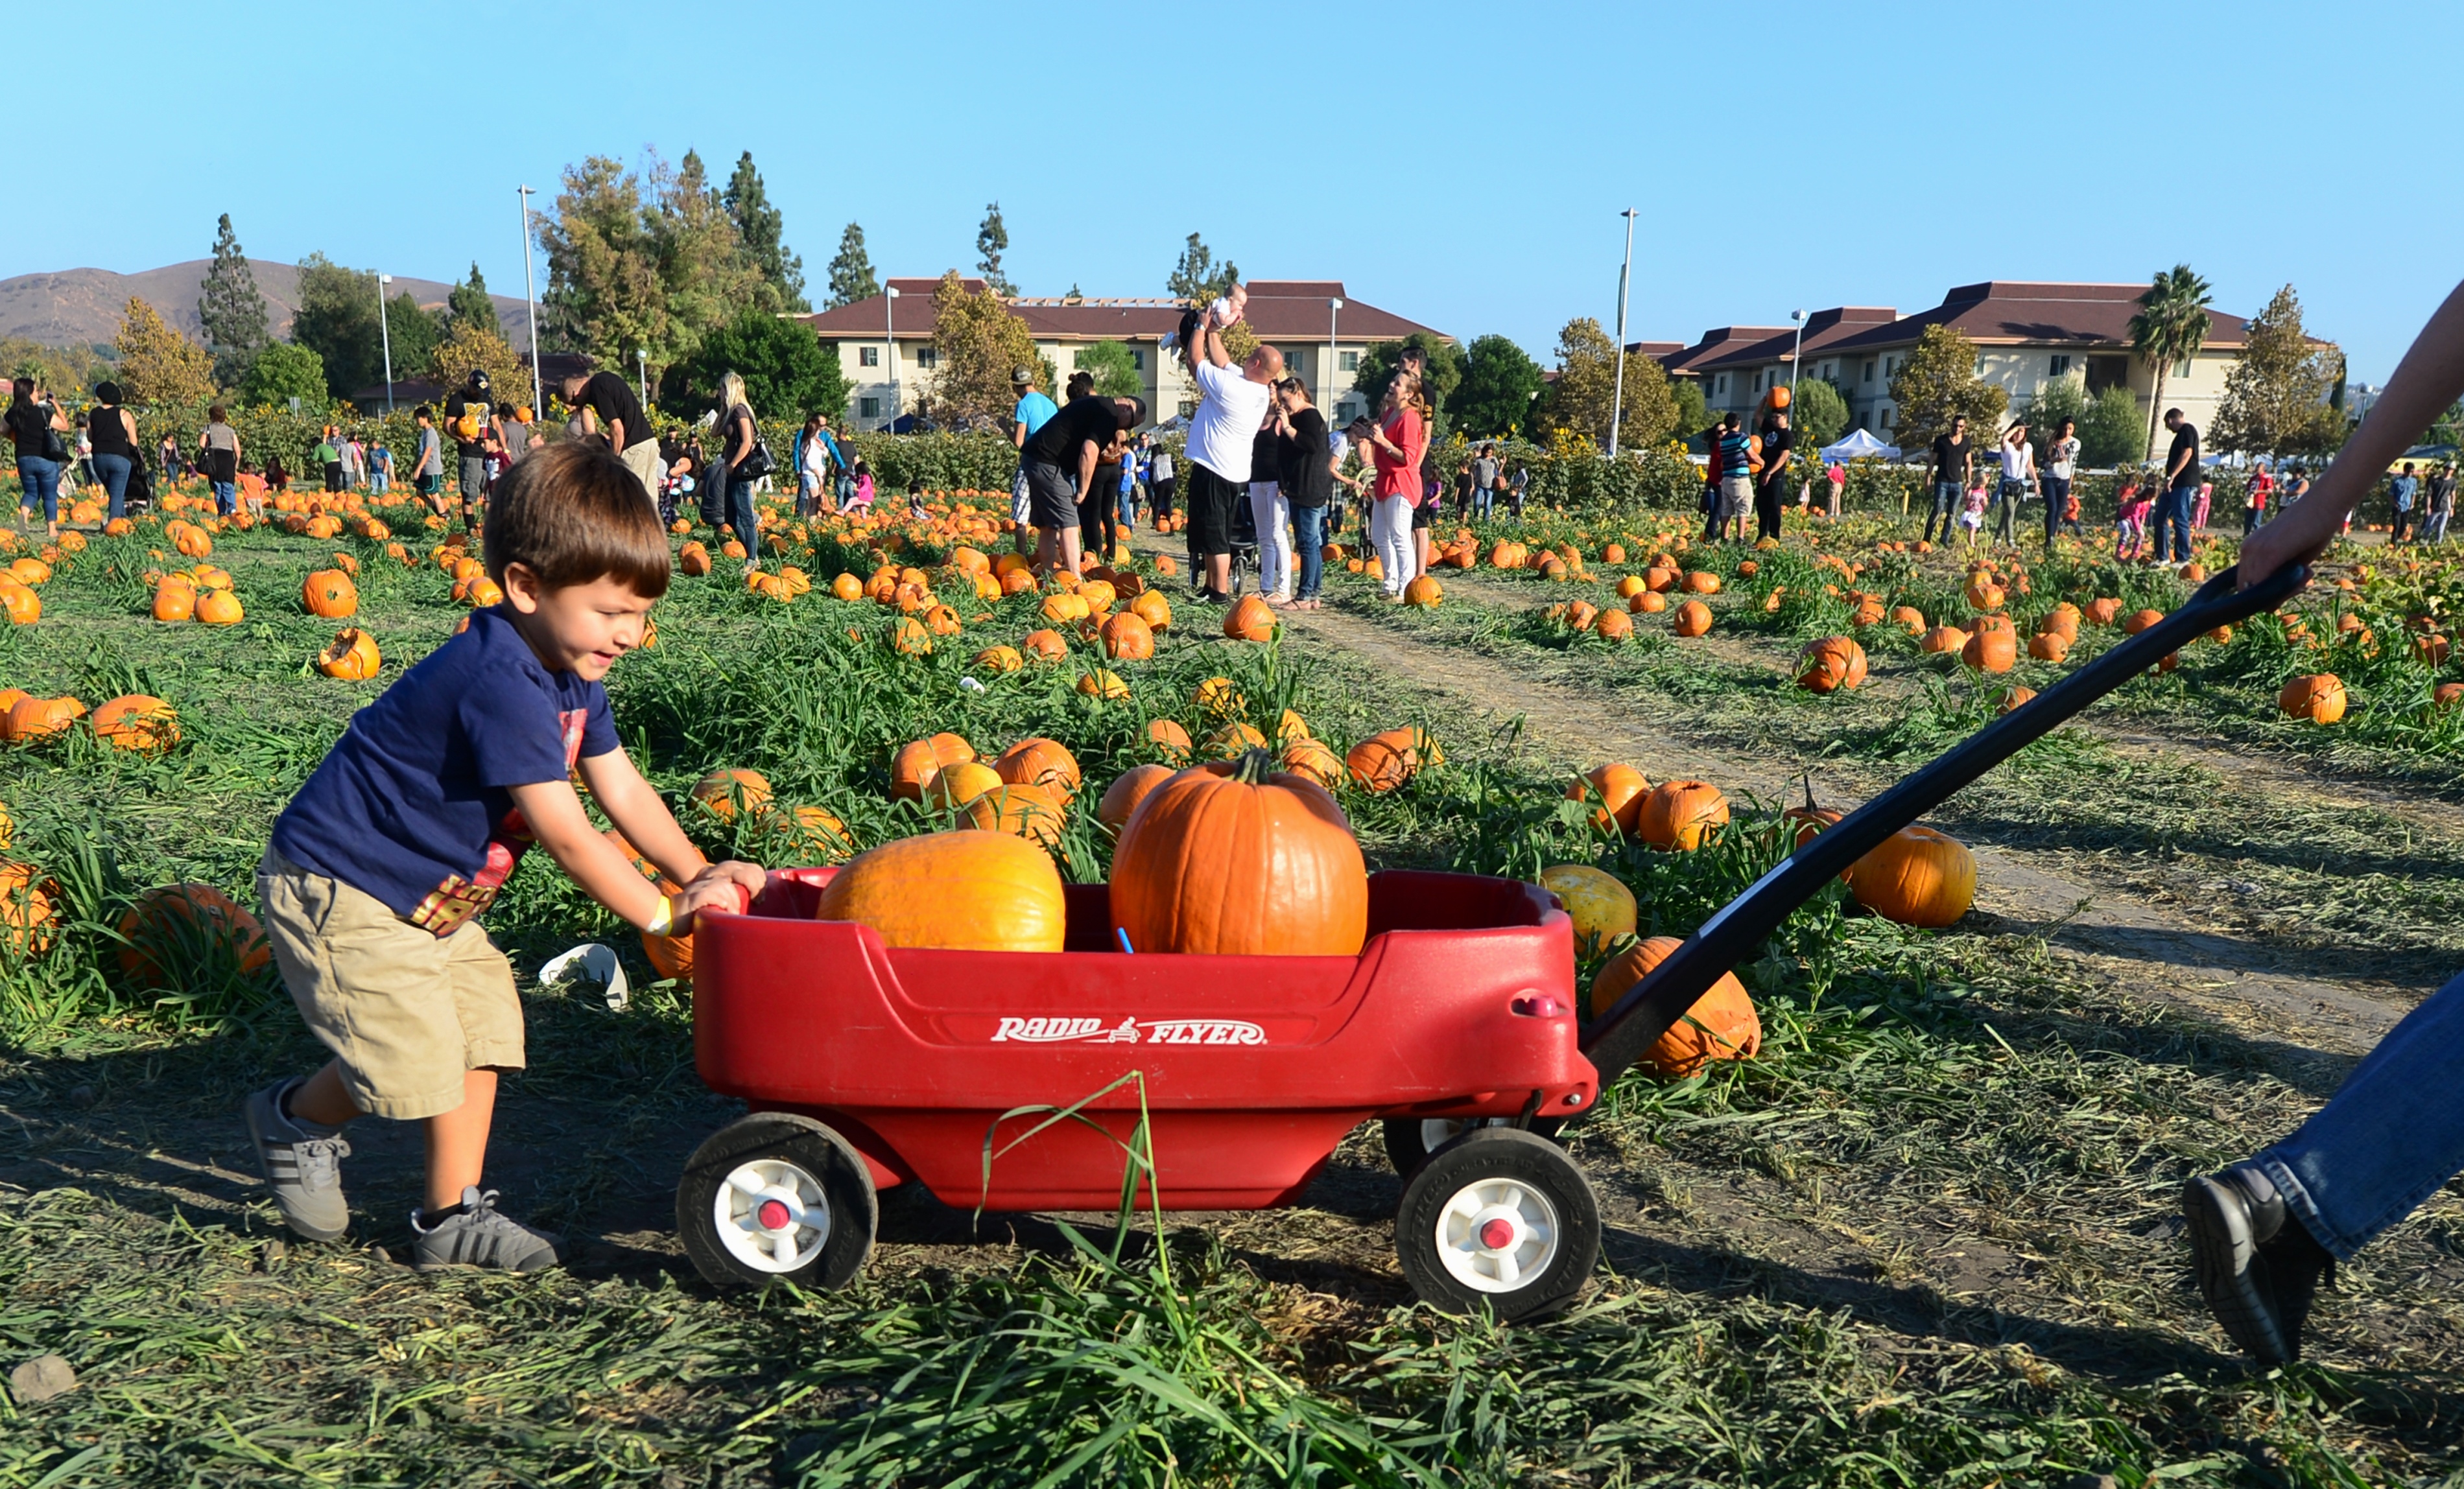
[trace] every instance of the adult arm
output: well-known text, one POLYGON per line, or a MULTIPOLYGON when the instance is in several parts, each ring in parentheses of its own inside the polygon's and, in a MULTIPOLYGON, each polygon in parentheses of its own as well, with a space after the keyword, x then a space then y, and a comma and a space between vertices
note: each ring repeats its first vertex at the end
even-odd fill
POLYGON ((755 442, 754 422, 749 416, 731 420, 731 433, 742 441, 733 452, 726 457, 731 470, 749 454, 755 442))
POLYGON ((1023 454, 1023 443, 1026 433, 1026 427, 1023 419, 1014 414, 1012 421, 1012 441, 1014 449, 1023 454))
POLYGON ((1091 490, 1092 476, 1098 462, 1098 446, 1092 438, 1081 440, 1078 459, 1075 500, 1083 505, 1091 490))
POLYGON ((2166 490, 2170 491, 2177 484, 2180 476, 2186 473, 2194 456, 2192 450, 2185 449, 2180 452, 2179 462, 2169 459, 2166 476, 2166 490))

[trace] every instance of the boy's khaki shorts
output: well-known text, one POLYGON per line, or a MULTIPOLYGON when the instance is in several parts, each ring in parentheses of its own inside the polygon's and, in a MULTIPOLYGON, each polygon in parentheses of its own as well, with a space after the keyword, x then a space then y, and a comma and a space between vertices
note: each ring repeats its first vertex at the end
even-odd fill
POLYGON ((523 1020, 510 965, 474 919, 442 939, 401 919, 381 902, 349 885, 300 868, 269 846, 255 880, 266 928, 283 979, 309 1028, 340 1060, 347 1092, 361 1110, 387 1119, 415 1120, 451 1111, 464 1101, 464 1072, 482 1067, 521 1068, 525 1064, 523 1020))

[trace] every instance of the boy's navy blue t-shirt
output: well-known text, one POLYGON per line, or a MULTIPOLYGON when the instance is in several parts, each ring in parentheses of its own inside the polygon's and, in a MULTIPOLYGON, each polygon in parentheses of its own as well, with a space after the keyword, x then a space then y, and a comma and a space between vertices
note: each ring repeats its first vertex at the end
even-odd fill
POLYGON ((532 838, 507 788, 562 779, 580 757, 596 757, 620 748, 603 685, 544 667, 509 620, 494 607, 473 611, 469 628, 419 663, 353 719, 344 735, 282 814, 272 832, 272 845, 295 865, 363 890, 413 924, 444 937, 487 908, 532 838))

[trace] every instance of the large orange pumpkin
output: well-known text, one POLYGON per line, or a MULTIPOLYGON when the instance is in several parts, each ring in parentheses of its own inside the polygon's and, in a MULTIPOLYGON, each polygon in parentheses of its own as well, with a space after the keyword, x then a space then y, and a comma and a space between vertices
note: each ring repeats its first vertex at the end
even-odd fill
POLYGON ((1636 836, 1656 848, 1690 851, 1700 846, 1706 834, 1729 821, 1729 805, 1724 794, 1708 783, 1690 780, 1671 780, 1655 787, 1644 799, 1637 813, 1636 836))
POLYGON ((1275 617, 1272 608, 1255 594, 1242 597, 1228 611, 1222 624, 1222 633, 1228 638, 1263 643, 1271 638, 1275 628, 1275 617))
POLYGON ((1828 693, 1837 690, 1854 690, 1865 680, 1868 672, 1868 659, 1860 645, 1850 637, 1835 636, 1810 643, 1799 654, 1800 671, 1797 680, 1799 687, 1819 693, 1828 693))
POLYGON ((1373 793, 1385 793, 1401 787, 1425 764, 1419 746, 1425 735, 1414 728, 1384 731, 1353 746, 1346 755, 1347 771, 1356 785, 1373 793))
POLYGON ((1002 780, 1015 784, 1034 784, 1044 786, 1064 806, 1077 793, 1082 779, 1078 763, 1067 748, 1049 738, 1035 736, 1015 743, 994 764, 1002 780))
POLYGON ((1140 660, 1150 658, 1155 654, 1155 642, 1152 627, 1139 614, 1125 609, 1105 619, 1100 632, 1105 650, 1111 658, 1124 660, 1140 660))
POLYGON ((382 662, 380 650, 373 638, 358 627, 344 627, 317 658, 318 668, 325 676, 347 680, 364 680, 377 674, 382 662))
POLYGON ((1048 848, 1056 847, 1066 824, 1067 801, 1048 787, 1031 782, 1001 782, 995 787, 974 795, 961 809, 969 826, 1027 838, 1048 848))
POLYGON ((1678 607, 1672 625, 1673 632, 1682 637, 1696 637, 1707 633, 1712 624, 1712 614, 1708 607, 1699 601, 1687 601, 1678 607))
POLYGON ((857 856, 838 870, 821 896, 816 918, 867 924, 891 948, 1058 953, 1065 943, 1066 905, 1061 878, 1047 852, 1023 839, 1002 832, 967 828, 893 841, 857 856))
POLYGON ((1166 758, 1177 761, 1187 760, 1192 749, 1192 740, 1185 728, 1176 721, 1168 718, 1150 719, 1147 729, 1147 737, 1166 758))
POLYGON ((72 695, 46 699, 27 695, 11 705, 4 722, 0 724, 0 736, 13 742, 46 738, 64 733, 75 719, 87 713, 85 706, 72 695))
POLYGON ((118 956, 123 973, 138 987, 176 986, 182 970, 223 957, 245 974, 255 974, 271 963, 272 952, 259 920, 211 885, 190 883, 152 888, 140 895, 117 924, 123 942, 118 956))
POLYGON ((2347 692, 2340 678, 2331 672, 2296 677, 2285 685, 2279 695, 2279 708, 2286 716, 2307 718, 2313 723, 2324 725, 2340 722, 2347 708, 2347 692))
MULTIPOLYGON (((1711 1061, 1755 1058, 1759 1051, 1763 1031, 1749 993, 1732 973, 1724 974, 1680 1021, 1644 1053, 1641 1060, 1662 1075, 1680 1078, 1691 1076, 1711 1061)), ((1592 1017, 1600 1017, 1639 981, 1683 944, 1678 937, 1657 936, 1641 940, 1600 968, 1588 990, 1592 1017)))
POLYGON ((977 760, 977 751, 961 736, 948 732, 903 745, 894 756, 891 765, 891 793, 894 799, 920 799, 938 773, 947 766, 977 760))
POLYGON ((1097 815, 1100 821, 1116 833, 1120 831, 1139 803, 1157 786, 1176 773, 1172 767, 1151 763, 1134 766, 1121 775, 1108 787, 1099 803, 1097 815))
POLYGON ((1568 785, 1566 793, 1569 799, 1595 799, 1601 803, 1591 815, 1594 825, 1602 832, 1616 831, 1630 837, 1635 833, 1642 804, 1652 786, 1640 772, 1619 761, 1595 767, 1577 783, 1568 785))
POLYGON ((1218 762, 1178 773, 1150 792, 1124 826, 1113 866, 1110 903, 1113 926, 1136 952, 1149 953, 1357 955, 1367 934, 1368 890, 1365 863, 1343 811, 1323 788, 1300 776, 1275 771, 1272 755, 1255 750, 1237 761, 1218 762))
POLYGON ((1977 871, 1972 854, 1955 840, 1927 827, 1911 826, 1899 832, 1853 865, 1847 874, 1850 891, 1859 902, 1883 917, 1904 925, 1938 929, 1953 924, 1972 906, 1977 871))
POLYGON ((1285 742, 1278 757, 1283 769, 1310 780, 1330 791, 1335 790, 1346 775, 1346 762, 1329 746, 1315 738, 1298 737, 1285 742))
POLYGON ((725 769, 713 772, 703 777, 692 788, 691 798, 723 821, 734 821, 739 804, 757 814, 766 809, 772 800, 772 789, 765 777, 755 771, 743 769, 725 769))
POLYGON ((2015 665, 2017 650, 2014 634, 2007 626, 1999 628, 1980 629, 1962 647, 1962 658, 1967 665, 1981 671, 1992 673, 2008 672, 2015 665))
POLYGON ((339 569, 330 568, 312 572, 303 584, 303 602, 310 613, 318 617, 333 619, 347 618, 355 614, 358 602, 355 585, 349 577, 339 569))
POLYGON ((227 589, 209 589, 196 602, 195 618, 201 623, 210 624, 233 624, 244 619, 243 607, 233 593, 227 589))
POLYGON ((181 738, 176 712, 162 698, 146 694, 128 694, 110 700, 94 711, 91 722, 96 736, 121 751, 151 752, 166 748, 181 738))

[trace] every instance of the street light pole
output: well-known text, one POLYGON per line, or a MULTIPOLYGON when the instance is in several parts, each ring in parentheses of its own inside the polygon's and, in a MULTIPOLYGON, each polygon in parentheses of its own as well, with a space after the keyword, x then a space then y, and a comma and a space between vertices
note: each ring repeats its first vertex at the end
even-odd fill
POLYGON ((384 288, 392 282, 390 275, 380 274, 378 276, 382 339, 386 388, 386 414, 389 419, 394 413, 393 377, 390 361, 389 323, 384 288))
POLYGON ((1637 209, 1627 208, 1621 214, 1627 222, 1624 262, 1620 272, 1616 337, 1613 348, 1616 369, 1615 388, 1608 452, 1613 460, 1617 453, 1621 413, 1625 338, 1634 223, 1637 209))
POLYGON ((637 369, 643 405, 647 408, 651 401, 647 377, 647 353, 645 349, 637 348, 637 369))
MULTIPOLYGON (((1791 318, 1795 324, 1794 348, 1792 353, 1789 383, 1790 402, 1793 410, 1795 405, 1797 380, 1801 361, 1802 339, 1806 314, 1801 308, 1792 311, 1791 318)), ((1792 426, 1794 421, 1794 415, 1792 411, 1792 426)))
POLYGON ((900 412, 900 397, 894 338, 894 303, 901 292, 893 286, 885 289, 885 355, 891 393, 890 420, 887 427, 891 433, 900 412))
POLYGON ((525 185, 517 187, 522 221, 522 254, 524 261, 527 315, 534 386, 534 402, 532 405, 536 417, 543 413, 544 407, 542 376, 540 367, 532 249, 531 217, 526 199, 535 190, 525 185))
POLYGON ((1320 393, 1330 414, 1333 413, 1334 405, 1331 394, 1331 383, 1337 368, 1337 328, 1339 313, 1345 302, 1339 297, 1331 297, 1330 302, 1330 335, 1329 357, 1320 380, 1320 393))

